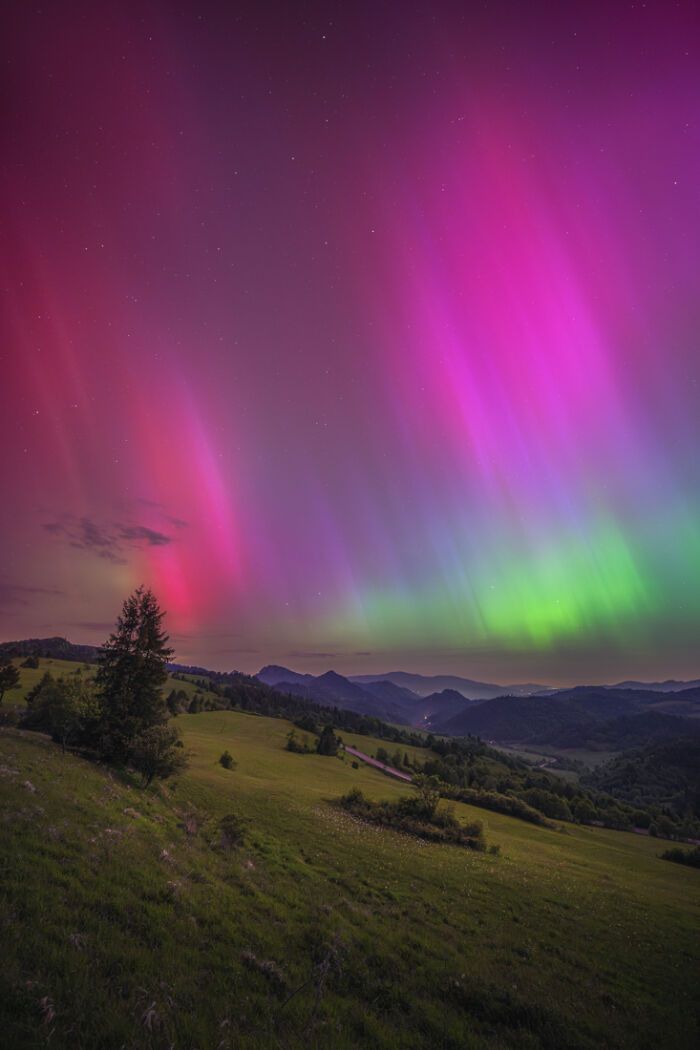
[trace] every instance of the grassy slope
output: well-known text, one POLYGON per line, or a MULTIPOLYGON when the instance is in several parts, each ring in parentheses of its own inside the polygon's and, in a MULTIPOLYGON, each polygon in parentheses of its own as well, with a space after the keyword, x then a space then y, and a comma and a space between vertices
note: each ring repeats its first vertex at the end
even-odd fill
MULTIPOLYGON (((191 753, 192 767, 174 786, 144 793, 35 736, 6 730, 0 737, 0 922, 4 944, 0 996, 0 1029, 15 1047, 75 1047, 448 1047, 689 1047, 697 1044, 697 975, 700 958, 700 882, 698 872, 658 860, 659 843, 638 836, 570 826, 564 835, 458 804, 459 818, 485 820, 489 841, 501 843, 501 858, 432 845, 357 824, 327 802, 356 784, 372 798, 396 798, 407 789, 365 766, 353 771, 350 762, 283 751, 288 723, 232 712, 179 717, 191 753), (236 853, 219 851, 216 819, 233 810, 249 821, 246 844, 236 853), (225 747, 233 753, 239 767, 227 773, 216 762, 225 747), (196 812, 200 830, 191 836, 181 827, 186 812, 196 812), (285 988, 270 970, 260 973, 259 962, 276 962, 285 988), (57 1015, 44 1023, 48 1004, 57 1015)), ((358 738, 371 754, 381 742, 358 738)))
POLYGON ((91 665, 56 659, 50 659, 40 658, 38 669, 25 668, 21 666, 24 658, 16 658, 11 660, 20 672, 20 682, 18 687, 6 692, 4 700, 4 707, 19 706, 24 705, 27 693, 39 682, 45 672, 49 671, 55 678, 69 675, 79 669, 88 677, 92 671, 91 665))
MULTIPOLYGON (((24 706, 27 693, 39 682, 45 672, 49 671, 54 677, 68 676, 79 670, 87 678, 93 677, 95 670, 95 665, 83 664, 77 662, 55 659, 39 658, 39 667, 35 669, 22 667, 24 657, 19 657, 12 661, 18 669, 20 674, 19 686, 6 692, 4 700, 4 708, 24 706)), ((190 675, 186 679, 178 680, 169 675, 164 690, 166 696, 173 688, 177 691, 182 690, 191 698, 197 693, 205 697, 209 692, 204 692, 195 685, 195 680, 190 675)))

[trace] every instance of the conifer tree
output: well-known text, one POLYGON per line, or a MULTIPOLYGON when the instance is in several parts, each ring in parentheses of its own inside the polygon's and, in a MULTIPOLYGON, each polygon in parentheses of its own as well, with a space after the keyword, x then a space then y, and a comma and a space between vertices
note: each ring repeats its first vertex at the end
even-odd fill
POLYGON ((104 758, 115 761, 127 761, 134 741, 139 734, 167 720, 168 710, 163 695, 163 687, 167 679, 167 663, 174 655, 162 624, 164 614, 150 590, 139 587, 124 603, 114 631, 102 649, 96 680, 100 703, 100 716, 98 730, 98 748, 104 758))
POLYGON ((317 744, 317 753, 323 755, 328 755, 333 756, 338 754, 339 743, 332 726, 326 725, 323 728, 317 744))

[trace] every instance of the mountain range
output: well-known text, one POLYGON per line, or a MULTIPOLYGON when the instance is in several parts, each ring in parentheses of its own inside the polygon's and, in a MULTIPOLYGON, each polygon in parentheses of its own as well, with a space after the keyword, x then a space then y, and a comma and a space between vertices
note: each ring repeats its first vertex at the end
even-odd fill
POLYGON ((528 695, 548 691, 550 687, 529 683, 510 685, 506 686, 478 681, 454 675, 433 675, 429 676, 401 671, 394 671, 376 675, 357 675, 349 676, 349 680, 361 684, 370 684, 378 680, 388 681, 408 690, 420 697, 426 697, 448 690, 458 693, 470 700, 488 699, 508 693, 512 695, 528 695))
MULTIPOLYGON (((621 751, 656 741, 700 737, 700 681, 622 682, 607 686, 578 686, 564 690, 528 683, 505 687, 451 675, 422 675, 399 671, 378 675, 356 675, 345 677, 332 670, 317 676, 270 664, 259 671, 256 677, 267 685, 318 704, 346 709, 387 722, 423 728, 437 735, 456 736, 475 735, 492 742, 511 745, 550 746, 565 749, 621 751)), ((62 637, 0 643, 0 654, 17 657, 31 655, 94 662, 99 654, 97 647, 72 643, 62 637)), ((185 668, 188 672, 219 679, 229 676, 201 668, 185 668)))
POLYGON ((409 724, 442 735, 462 736, 473 735, 502 744, 545 745, 575 749, 616 751, 641 746, 648 742, 700 735, 700 686, 669 689, 669 683, 599 686, 579 686, 561 691, 534 686, 503 687, 452 676, 421 676, 397 671, 376 679, 369 675, 346 677, 331 671, 319 676, 300 674, 278 666, 267 666, 256 677, 277 689, 323 704, 343 707, 390 722, 409 724), (427 682, 439 687, 427 695, 408 688, 408 681, 424 690, 427 682), (446 682, 460 685, 460 690, 444 686, 446 682), (467 689, 482 695, 466 696, 467 689))
POLYGON ((583 686, 542 696, 520 698, 505 696, 473 705, 448 717, 434 716, 427 722, 431 730, 442 735, 476 735, 486 740, 505 744, 546 745, 562 748, 617 751, 640 746, 653 741, 700 735, 700 687, 694 687, 674 692, 671 700, 666 693, 651 690, 583 686))

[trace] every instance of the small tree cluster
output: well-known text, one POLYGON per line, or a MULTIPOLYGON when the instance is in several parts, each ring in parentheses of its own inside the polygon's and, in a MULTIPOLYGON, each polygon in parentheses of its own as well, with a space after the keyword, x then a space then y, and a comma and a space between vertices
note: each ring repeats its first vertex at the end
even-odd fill
POLYGON ((81 675, 56 679, 47 671, 38 684, 27 696, 27 710, 23 723, 26 727, 50 734, 54 741, 60 743, 63 749, 85 743, 93 732, 99 717, 98 701, 90 682, 84 680, 81 675))

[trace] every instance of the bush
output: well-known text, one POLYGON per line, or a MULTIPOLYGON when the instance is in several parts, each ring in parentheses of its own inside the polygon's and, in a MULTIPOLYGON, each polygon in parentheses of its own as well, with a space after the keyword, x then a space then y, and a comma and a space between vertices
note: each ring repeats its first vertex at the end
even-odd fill
POLYGON ((312 752, 308 742, 308 738, 305 734, 301 740, 297 737, 296 729, 293 728, 287 735, 286 750, 294 753, 305 754, 312 752))
POLYGON ((412 782, 418 791, 421 811, 427 819, 431 819, 435 813, 440 797, 440 784, 439 779, 435 776, 430 776, 422 773, 414 775, 412 782))
POLYGON ((136 737, 129 750, 128 759, 132 767, 141 773, 144 786, 148 787, 154 778, 165 779, 184 769, 188 763, 182 749, 182 744, 178 730, 174 727, 164 724, 151 726, 136 737))
POLYGON ((700 868, 700 846, 690 850, 683 850, 679 846, 665 851, 661 855, 662 858, 673 862, 697 868, 700 868))
POLYGON ((355 788, 338 801, 341 806, 362 820, 409 834, 428 841, 458 845, 483 852, 486 848, 481 821, 465 825, 459 823, 450 807, 427 814, 423 800, 419 796, 404 797, 395 803, 383 802, 376 803, 366 799, 362 792, 355 788))
POLYGON ((237 764, 233 757, 228 750, 225 750, 220 757, 219 762, 224 769, 230 770, 235 769, 237 764))

